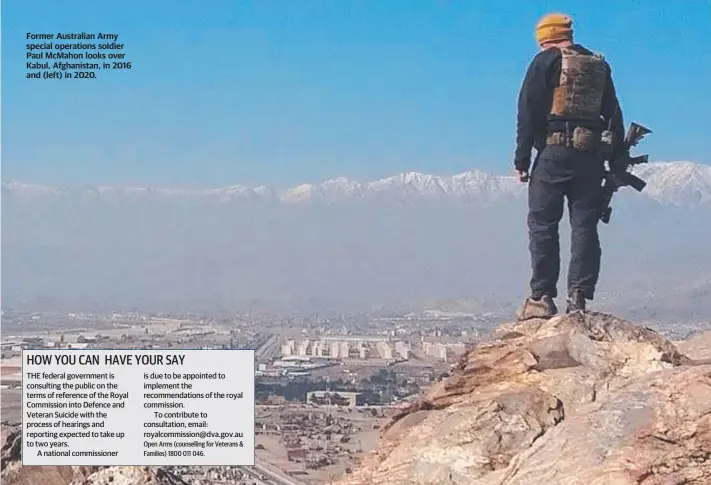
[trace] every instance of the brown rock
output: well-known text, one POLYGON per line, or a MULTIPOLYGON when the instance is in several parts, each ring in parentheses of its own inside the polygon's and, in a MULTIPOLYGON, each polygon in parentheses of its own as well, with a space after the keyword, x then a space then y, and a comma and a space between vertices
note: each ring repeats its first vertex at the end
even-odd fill
POLYGON ((0 425, 0 440, 2 444, 2 448, 0 450, 0 469, 4 470, 9 463, 20 460, 21 452, 21 425, 17 423, 2 422, 0 425))
POLYGON ((698 360, 707 360, 711 359, 711 331, 694 335, 693 337, 685 341, 676 342, 676 345, 679 350, 690 358, 698 360))
POLYGON ((10 462, 2 471, 2 484, 5 485, 69 485, 75 477, 74 471, 72 467, 52 466, 22 466, 20 462, 10 462))
POLYGON ((508 469, 506 477, 499 485, 549 484, 556 485, 579 483, 598 485, 613 483, 622 485, 711 484, 711 366, 677 368, 651 374, 635 381, 611 394, 604 402, 593 403, 570 417, 519 456, 517 462, 508 469))
POLYGON ((422 398, 394 419, 381 438, 381 445, 360 466, 341 481, 341 485, 461 484, 474 485, 633 485, 711 484, 711 366, 700 365, 682 354, 674 345, 652 330, 601 313, 577 313, 549 319, 507 324, 494 333, 499 339, 479 345, 461 359, 454 374, 429 390, 422 398))
POLYGON ((76 480, 69 485, 145 485, 189 485, 189 483, 159 467, 141 467, 137 466, 129 467, 120 467, 116 466, 103 469, 82 479, 76 480))

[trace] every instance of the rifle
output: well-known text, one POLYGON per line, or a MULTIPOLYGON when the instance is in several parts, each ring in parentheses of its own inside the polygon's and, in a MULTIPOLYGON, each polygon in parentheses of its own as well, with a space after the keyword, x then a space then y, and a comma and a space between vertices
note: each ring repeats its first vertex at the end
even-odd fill
MULTIPOLYGON (((610 149, 606 157, 609 166, 606 170, 602 187, 603 194, 599 219, 605 224, 609 223, 612 210, 611 200, 615 192, 621 187, 630 186, 638 192, 643 191, 646 186, 646 182, 630 172, 631 168, 635 165, 648 162, 648 154, 630 157, 630 149, 636 145, 646 135, 653 132, 649 129, 636 123, 632 122, 623 141, 622 147, 614 158, 610 149)), ((603 133, 603 142, 612 147, 610 129, 603 133)))

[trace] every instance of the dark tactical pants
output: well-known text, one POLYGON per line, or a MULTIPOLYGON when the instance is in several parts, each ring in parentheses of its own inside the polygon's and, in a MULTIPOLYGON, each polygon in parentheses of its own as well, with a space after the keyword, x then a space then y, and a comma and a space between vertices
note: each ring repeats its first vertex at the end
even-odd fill
POLYGON ((560 268, 559 223, 564 213, 564 200, 567 198, 571 229, 571 254, 568 276, 568 294, 579 289, 589 301, 593 299, 600 268, 601 250, 598 234, 598 215, 604 166, 600 155, 596 152, 583 152, 564 146, 552 145, 543 149, 532 170, 529 183, 529 209, 528 222, 532 268, 531 289, 534 299, 546 294, 557 298, 557 285, 560 268))

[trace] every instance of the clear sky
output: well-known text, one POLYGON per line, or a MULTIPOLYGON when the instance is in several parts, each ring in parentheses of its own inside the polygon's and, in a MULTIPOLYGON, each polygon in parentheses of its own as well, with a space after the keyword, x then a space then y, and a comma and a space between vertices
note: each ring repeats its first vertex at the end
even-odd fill
POLYGON ((536 50, 532 27, 543 13, 561 11, 573 15, 577 41, 606 55, 612 66, 626 122, 635 120, 655 130, 643 146, 655 160, 690 160, 711 164, 709 132, 711 61, 711 2, 707 0, 600 0, 592 1, 474 0, 253 0, 124 0, 119 2, 8 0, 2 2, 2 179, 62 185, 103 184, 135 184, 155 186, 223 186, 241 183, 282 186, 340 176, 369 179, 412 170, 446 175, 475 168, 508 174, 512 166, 516 99, 524 72, 536 50), (131 71, 100 72, 98 80, 25 80, 26 32, 116 32, 132 63, 131 71))

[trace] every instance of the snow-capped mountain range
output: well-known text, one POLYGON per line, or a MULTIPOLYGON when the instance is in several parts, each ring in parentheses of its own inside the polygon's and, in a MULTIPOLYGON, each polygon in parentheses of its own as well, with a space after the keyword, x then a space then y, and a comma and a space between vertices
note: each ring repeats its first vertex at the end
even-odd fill
MULTIPOLYGON (((265 186, 251 187, 240 185, 214 189, 180 189, 108 186, 96 187, 60 188, 14 182, 3 182, 3 189, 17 195, 63 195, 78 194, 83 195, 203 197, 231 200, 239 199, 280 201, 284 203, 325 202, 336 202, 354 200, 377 200, 381 198, 404 201, 422 199, 457 198, 466 200, 491 201, 522 197, 525 193, 525 185, 517 183, 513 176, 504 176, 476 170, 448 176, 440 176, 415 172, 407 172, 374 181, 360 182, 341 177, 314 184, 306 183, 281 191, 265 186)), ((711 202, 711 166, 687 161, 656 162, 636 167, 632 172, 648 182, 643 194, 660 202, 678 205, 697 205, 711 202)))
MULTIPOLYGON (((2 184, 3 246, 3 303, 12 306, 53 309, 140 308, 152 311, 172 309, 215 311, 251 308, 257 301, 289 311, 320 311, 408 305, 439 299, 477 299, 498 308, 499 303, 518 304, 529 277, 525 200, 527 187, 508 176, 472 171, 456 175, 438 176, 410 172, 366 183, 338 178, 315 184, 304 184, 282 191, 267 187, 233 187, 199 190, 157 189, 129 187, 80 187, 56 188, 10 182, 2 184)), ((627 187, 614 199, 612 223, 601 228, 604 250, 604 272, 598 309, 618 301, 629 312, 632 298, 645 313, 667 311, 674 302, 673 317, 707 318, 711 257, 708 252, 711 227, 711 166, 688 162, 657 163, 636 168, 635 172, 649 183, 642 195, 627 187)), ((566 248, 569 223, 563 218, 561 248, 566 248)))

